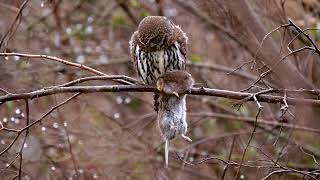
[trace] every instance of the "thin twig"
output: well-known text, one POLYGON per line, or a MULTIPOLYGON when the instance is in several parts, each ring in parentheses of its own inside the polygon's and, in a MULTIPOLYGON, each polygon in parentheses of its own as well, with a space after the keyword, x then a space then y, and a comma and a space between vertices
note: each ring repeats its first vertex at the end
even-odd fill
POLYGON ((315 156, 309 153, 304 151, 304 149, 300 147, 300 150, 305 154, 313 158, 314 161, 317 166, 319 166, 320 169, 320 165, 316 159, 315 156))
POLYGON ((243 163, 245 155, 247 150, 250 145, 251 141, 252 140, 257 127, 257 124, 258 118, 263 108, 257 99, 255 95, 253 97, 258 107, 258 111, 256 115, 256 121, 255 119, 253 130, 250 136, 246 146, 243 153, 241 160, 240 165, 238 169, 236 174, 235 178, 236 180, 241 170, 241 167, 243 163))
POLYGON ((49 89, 55 87, 66 87, 81 83, 88 81, 97 80, 113 80, 120 79, 125 80, 131 82, 135 82, 135 84, 141 83, 140 82, 133 78, 127 76, 121 75, 110 75, 108 76, 93 76, 80 78, 66 83, 64 84, 58 85, 56 86, 46 87, 43 89, 49 89))
MULTIPOLYGON (((22 172, 22 166, 23 156, 23 152, 26 141, 27 138, 29 133, 29 129, 27 129, 25 133, 25 134, 22 145, 21 146, 19 154, 20 158, 19 164, 19 168, 18 179, 21 180, 22 172)), ((26 126, 28 126, 30 121, 30 116, 29 101, 27 100, 25 100, 26 112, 26 126)))
MULTIPOLYGON (((31 58, 38 59, 42 59, 54 61, 59 62, 64 64, 82 69, 97 75, 109 77, 107 76, 110 76, 102 72, 87 66, 82 64, 72 62, 56 57, 45 55, 28 54, 18 53, 0 53, 0 56, 15 56, 31 58)), ((133 84, 136 82, 127 82, 126 80, 122 79, 115 79, 114 81, 120 82, 124 84, 133 84)), ((130 80, 130 78, 126 79, 129 80, 130 80)))
POLYGON ((6 90, 2 88, 0 88, 0 92, 3 92, 5 94, 9 94, 11 93, 6 90))
MULTIPOLYGON (((237 136, 233 136, 233 138, 230 150, 228 157, 228 163, 231 159, 232 153, 234 148, 235 140, 237 136)), ((224 180, 224 178, 226 174, 229 164, 226 164, 226 165, 223 172, 221 179, 224 180)))
POLYGON ((312 45, 314 48, 315 52, 319 55, 320 55, 320 51, 317 46, 315 42, 311 39, 309 35, 305 33, 305 31, 300 28, 296 25, 294 24, 292 20, 289 20, 290 25, 294 27, 298 32, 299 34, 303 34, 308 40, 312 45))
POLYGON ((2 45, 5 40, 5 39, 10 33, 11 31, 11 34, 9 38, 7 39, 10 40, 12 36, 15 32, 18 26, 19 25, 15 23, 19 20, 19 24, 22 16, 22 12, 25 7, 27 4, 29 0, 25 0, 21 5, 19 8, 19 10, 14 20, 11 24, 9 28, 6 33, 5 33, 1 39, 0 44, 0 49, 2 45), (13 29, 15 25, 16 27, 16 28, 14 31, 13 29))
MULTIPOLYGON (((56 109, 67 103, 81 94, 80 92, 78 93, 77 93, 71 97, 60 103, 53 107, 43 115, 43 116, 29 124, 19 130, 16 130, 17 135, 16 136, 12 142, 0 153, 0 157, 1 156, 9 150, 14 144, 18 139, 21 134, 25 131, 29 132, 29 129, 38 123, 47 116, 51 113, 56 109)), ((29 123, 28 120, 27 122, 29 123)))

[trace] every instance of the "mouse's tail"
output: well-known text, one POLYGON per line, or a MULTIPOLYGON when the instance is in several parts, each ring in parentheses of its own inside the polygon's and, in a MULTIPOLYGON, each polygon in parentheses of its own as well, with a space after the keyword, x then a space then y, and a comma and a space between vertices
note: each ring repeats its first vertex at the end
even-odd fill
POLYGON ((167 169, 168 167, 168 160, 169 156, 168 158, 169 154, 169 140, 166 139, 165 142, 165 165, 167 169))

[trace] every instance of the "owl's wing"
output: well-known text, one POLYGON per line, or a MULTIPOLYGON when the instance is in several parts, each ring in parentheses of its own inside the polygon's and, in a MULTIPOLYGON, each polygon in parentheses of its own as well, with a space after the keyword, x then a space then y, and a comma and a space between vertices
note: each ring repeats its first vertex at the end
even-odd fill
POLYGON ((136 52, 136 48, 138 44, 138 31, 135 31, 131 37, 131 40, 129 41, 130 51, 131 61, 132 59, 133 63, 136 63, 137 59, 136 52))
POLYGON ((188 37, 186 35, 179 26, 175 26, 175 30, 176 36, 177 37, 179 38, 177 40, 180 45, 180 51, 184 56, 186 60, 187 51, 187 47, 188 37))

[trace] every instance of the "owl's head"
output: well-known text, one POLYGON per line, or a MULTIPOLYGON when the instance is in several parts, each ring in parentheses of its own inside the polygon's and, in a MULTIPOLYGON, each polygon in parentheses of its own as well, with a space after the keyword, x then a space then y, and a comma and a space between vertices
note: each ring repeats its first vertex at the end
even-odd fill
POLYGON ((175 37, 175 25, 167 18, 163 16, 146 16, 140 23, 138 27, 138 38, 144 49, 149 50, 159 50, 165 47, 169 46, 173 44, 176 38, 175 37))

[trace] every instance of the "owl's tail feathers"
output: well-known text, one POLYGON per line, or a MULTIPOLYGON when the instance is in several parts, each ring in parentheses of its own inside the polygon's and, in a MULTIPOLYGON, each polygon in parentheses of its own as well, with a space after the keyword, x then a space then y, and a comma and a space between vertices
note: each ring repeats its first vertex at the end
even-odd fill
POLYGON ((167 138, 165 141, 165 167, 168 168, 168 162, 169 148, 169 141, 167 138))
POLYGON ((156 112, 157 113, 158 113, 159 107, 159 98, 160 94, 157 92, 155 92, 154 95, 154 109, 156 112))

